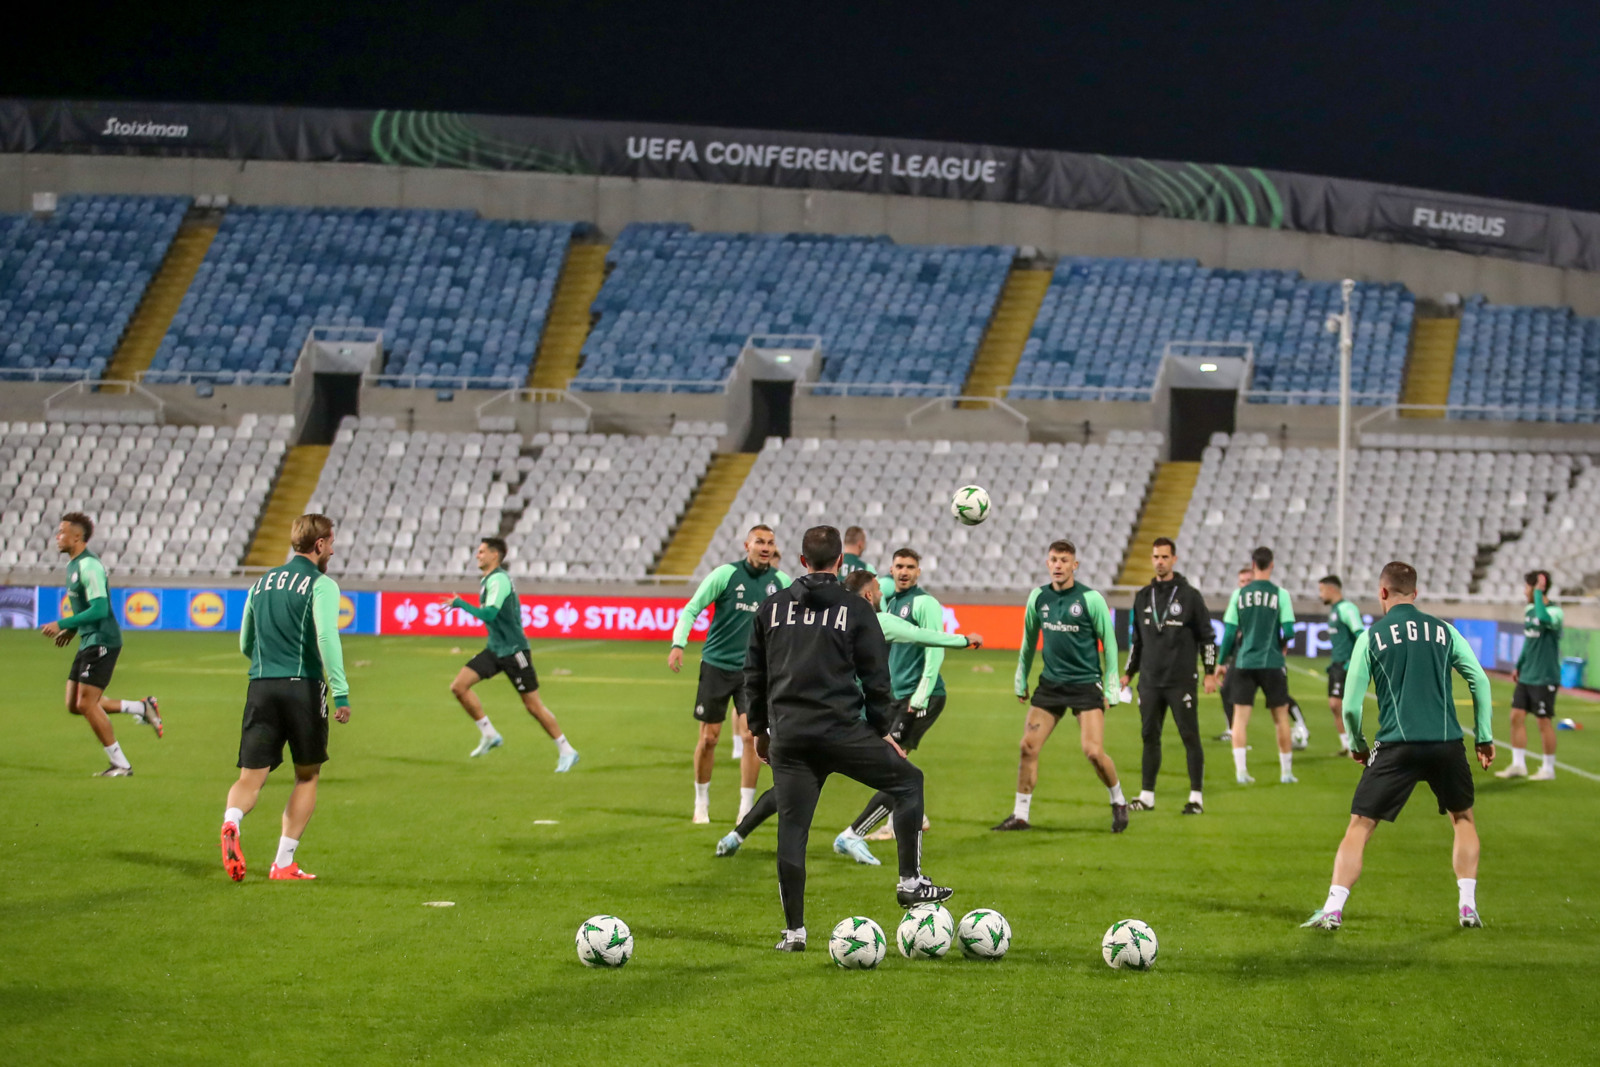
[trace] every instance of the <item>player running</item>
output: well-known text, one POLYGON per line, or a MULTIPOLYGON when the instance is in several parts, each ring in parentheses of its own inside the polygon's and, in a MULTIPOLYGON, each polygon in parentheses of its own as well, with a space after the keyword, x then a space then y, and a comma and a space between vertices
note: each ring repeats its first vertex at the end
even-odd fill
POLYGON ((269 880, 313 880, 316 876, 301 869, 294 855, 315 808, 320 767, 327 761, 328 720, 327 697, 331 688, 335 706, 334 719, 342 724, 350 719, 350 704, 339 634, 339 586, 325 574, 334 550, 334 523, 324 515, 305 514, 293 521, 291 532, 292 555, 286 564, 268 571, 250 588, 241 625, 240 649, 251 661, 239 752, 240 775, 229 791, 221 832, 221 851, 225 870, 235 882, 242 882, 247 872, 240 839, 241 820, 253 809, 270 772, 281 765, 284 745, 288 744, 296 780, 282 816, 282 833, 269 880))
POLYGON ((1074 580, 1078 564, 1075 546, 1068 540, 1057 540, 1048 547, 1047 565, 1051 581, 1030 593, 1014 685, 1017 700, 1029 707, 1022 739, 1014 811, 992 829, 999 831, 1028 830, 1031 801, 1037 781, 1040 751, 1065 713, 1070 710, 1078 722, 1082 751, 1107 789, 1112 810, 1112 833, 1122 833, 1128 825, 1129 811, 1113 761, 1104 748, 1105 709, 1118 701, 1117 645, 1109 610, 1102 594, 1074 580), (1041 679, 1030 700, 1029 681, 1034 654, 1043 632, 1041 679))
POLYGON ((1356 639, 1342 709, 1354 759, 1366 766, 1353 796, 1350 824, 1336 854, 1332 883, 1326 901, 1303 926, 1331 930, 1341 928, 1346 900, 1361 872, 1364 849, 1380 820, 1394 822, 1418 782, 1426 782, 1436 796, 1439 813, 1451 816, 1454 832, 1452 862, 1458 885, 1458 921, 1462 927, 1482 927, 1474 899, 1480 846, 1473 815, 1474 785, 1457 718, 1450 673, 1453 669, 1466 679, 1472 694, 1477 761, 1486 769, 1494 762, 1490 682, 1465 640, 1454 627, 1415 608, 1417 573, 1404 562, 1391 562, 1382 570, 1379 583, 1380 618, 1356 639), (1375 680, 1380 715, 1377 736, 1369 753, 1362 731, 1366 689, 1375 680))
POLYGON ((87 546, 94 529, 92 520, 80 511, 63 515, 55 538, 58 550, 69 557, 66 592, 71 613, 58 621, 45 624, 41 632, 61 648, 77 635, 80 647, 70 667, 65 690, 65 704, 69 713, 82 716, 95 734, 110 762, 98 777, 132 776, 132 766, 116 740, 108 715, 122 713, 131 715, 135 722, 150 725, 160 739, 165 732, 157 698, 149 695, 141 700, 119 700, 104 696, 122 647, 121 631, 111 607, 107 574, 101 561, 87 546))
POLYGON ((555 773, 568 773, 581 757, 566 739, 557 720, 538 694, 538 677, 531 660, 531 648, 523 629, 520 601, 511 577, 504 566, 508 546, 500 537, 484 537, 479 544, 474 557, 481 574, 479 604, 474 605, 457 596, 444 601, 447 607, 466 612, 487 625, 487 646, 460 669, 449 689, 480 730, 481 740, 468 757, 480 757, 505 743, 484 712, 480 699, 471 691, 478 683, 503 672, 518 693, 526 710, 536 719, 553 740, 559 754, 555 773))
POLYGON ((851 526, 846 529, 843 540, 844 553, 840 567, 840 576, 841 582, 858 571, 871 572, 871 568, 866 563, 863 558, 867 545, 867 535, 861 526, 851 526))
MULTIPOLYGON (((842 582, 847 591, 862 596, 877 613, 876 617, 885 638, 891 645, 907 643, 926 647, 978 649, 983 645, 982 634, 949 634, 927 630, 881 610, 881 591, 876 577, 870 570, 858 569, 842 582)), ((777 811, 776 792, 769 788, 742 817, 734 830, 719 840, 714 853, 720 857, 734 855, 750 834, 777 811)), ((870 865, 879 865, 879 861, 868 851, 870 865)))
POLYGON ((1549 571, 1537 570, 1525 574, 1525 641, 1512 675, 1514 687, 1510 715, 1511 765, 1496 775, 1500 778, 1528 777, 1534 781, 1551 781, 1556 777, 1557 734, 1554 723, 1555 704, 1560 682, 1560 646, 1564 623, 1564 610, 1548 602, 1551 580, 1549 571), (1526 716, 1535 716, 1543 744, 1542 767, 1530 777, 1526 767, 1527 739, 1526 716))
POLYGON ((1348 668, 1356 639, 1366 629, 1359 608, 1343 596, 1340 576, 1330 574, 1319 580, 1319 596, 1323 604, 1329 607, 1328 627, 1331 647, 1327 689, 1330 707, 1340 739, 1339 756, 1346 755, 1350 749, 1350 739, 1344 732, 1342 701, 1348 668))
POLYGON ((746 740, 742 754, 739 817, 743 818, 754 804, 761 762, 749 741, 742 678, 752 619, 763 599, 791 584, 791 578, 772 564, 777 552, 774 532, 766 525, 754 525, 746 535, 744 559, 717 567, 703 581, 681 611, 673 635, 667 664, 674 673, 681 671, 685 647, 696 618, 708 605, 716 607, 702 650, 694 714, 700 728, 694 755, 695 797, 692 821, 696 824, 709 824, 709 789, 716 751, 730 698, 735 706, 735 732, 746 740))
MULTIPOLYGON (((946 693, 940 670, 944 656, 944 648, 897 642, 889 651, 889 664, 894 701, 889 734, 905 753, 914 751, 945 709, 946 693)), ((894 552, 889 579, 878 578, 884 598, 881 610, 928 631, 944 633, 943 609, 939 602, 920 588, 920 554, 908 546, 894 552)), ((865 839, 892 814, 892 799, 886 791, 880 791, 872 797, 854 822, 835 838, 833 850, 864 864, 877 864, 865 839)), ((889 824, 885 837, 893 837, 894 823, 889 824)), ((920 826, 925 832, 930 826, 925 816, 920 826)))
POLYGON ((1280 784, 1297 783, 1292 771, 1292 742, 1286 662, 1283 647, 1293 636, 1294 612, 1288 591, 1270 581, 1275 562, 1271 549, 1259 546, 1252 554, 1252 581, 1232 594, 1224 618, 1224 634, 1220 657, 1225 663, 1237 644, 1236 666, 1231 670, 1224 669, 1226 678, 1237 673, 1233 695, 1236 702, 1230 730, 1237 783, 1245 786, 1254 782, 1247 769, 1247 730, 1257 689, 1262 690, 1276 726, 1280 765, 1280 784))
POLYGON ((1198 724, 1196 655, 1201 656, 1206 693, 1216 692, 1216 648, 1210 615, 1202 595, 1175 569, 1177 557, 1174 541, 1161 536, 1152 542, 1153 581, 1134 595, 1131 650, 1121 683, 1125 688, 1140 671, 1139 706, 1143 747, 1141 793, 1129 806, 1135 812, 1155 809, 1155 787, 1161 763, 1161 735, 1169 708, 1186 751, 1190 793, 1182 814, 1202 814, 1204 757, 1198 724))

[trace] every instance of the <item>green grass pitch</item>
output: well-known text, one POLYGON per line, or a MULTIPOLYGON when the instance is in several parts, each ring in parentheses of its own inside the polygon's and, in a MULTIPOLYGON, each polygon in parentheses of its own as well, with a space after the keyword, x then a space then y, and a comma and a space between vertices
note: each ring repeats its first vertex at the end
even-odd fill
MULTIPOLYGON (((535 646, 545 696, 584 758, 571 775, 553 775, 555 752, 499 678, 481 690, 507 746, 480 761, 465 758, 478 738, 446 687, 473 649, 422 638, 347 639, 355 717, 334 727, 320 805, 298 856, 318 883, 273 885, 266 879, 288 783, 276 775, 243 830, 251 877, 237 886, 222 873, 215 839, 235 758, 245 670, 231 635, 130 634, 111 695, 159 694, 168 719, 165 741, 120 715, 112 720, 138 772, 128 780, 92 779, 105 761, 86 727, 59 707, 69 655, 32 633, 0 632, 0 812, 0 1063, 155 1063, 586 1062, 1376 1063, 1594 1063, 1600 983, 1600 782, 1564 771, 1555 783, 1501 782, 1478 772, 1483 931, 1458 929, 1447 827, 1422 789, 1397 824, 1381 828, 1337 935, 1296 928, 1322 900, 1359 768, 1338 759, 1320 679, 1297 665, 1292 677, 1314 733, 1294 787, 1279 786, 1264 713, 1253 726, 1255 787, 1234 786, 1215 697, 1202 700, 1208 765, 1207 814, 1185 819, 1182 748, 1169 724, 1159 807, 1113 838, 1105 795, 1080 756, 1070 723, 1046 748, 1030 834, 989 832, 1010 809, 1022 712, 1009 693, 1012 653, 950 654, 948 710, 916 758, 928 774, 927 871, 959 889, 951 911, 998 907, 1015 929, 1005 961, 908 961, 892 951, 877 972, 838 971, 824 950, 833 923, 857 913, 894 930, 892 845, 873 846, 887 866, 865 869, 831 853, 830 840, 865 800, 866 790, 838 777, 827 786, 811 840, 807 955, 772 952, 780 922, 770 824, 730 860, 711 855, 736 811, 737 770, 724 747, 713 784, 711 828, 690 825, 693 668, 669 675, 664 644, 576 642, 535 646), (604 911, 625 917, 637 937, 636 957, 623 971, 588 971, 576 961, 572 936, 583 918, 604 911), (1099 938, 1110 922, 1134 916, 1152 924, 1161 944, 1151 973, 1112 972, 1100 961, 1099 938)), ((1591 719, 1589 731, 1561 733, 1563 763, 1600 773, 1600 715, 1569 699, 1562 713, 1591 719)), ((1131 795, 1140 777, 1136 712, 1112 711, 1107 743, 1131 795)), ((1496 729, 1503 742, 1509 686, 1496 682, 1496 729)))

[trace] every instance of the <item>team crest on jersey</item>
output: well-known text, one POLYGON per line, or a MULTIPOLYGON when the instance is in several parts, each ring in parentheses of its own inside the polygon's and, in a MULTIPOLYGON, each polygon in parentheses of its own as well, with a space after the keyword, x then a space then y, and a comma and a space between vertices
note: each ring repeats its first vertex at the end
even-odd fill
POLYGON ((905 618, 909 617, 910 609, 910 605, 904 605, 899 610, 899 615, 901 618, 905 618))
POLYGON ((776 583, 769 583, 766 588, 766 592, 768 596, 775 594, 777 590, 776 583))
POLYGON ((1182 614, 1182 605, 1178 600, 1174 599, 1169 608, 1169 614, 1175 617, 1182 614))
POLYGON ((1069 609, 1069 614, 1075 618, 1081 616, 1083 613, 1083 607, 1081 602, 1073 602, 1069 609))

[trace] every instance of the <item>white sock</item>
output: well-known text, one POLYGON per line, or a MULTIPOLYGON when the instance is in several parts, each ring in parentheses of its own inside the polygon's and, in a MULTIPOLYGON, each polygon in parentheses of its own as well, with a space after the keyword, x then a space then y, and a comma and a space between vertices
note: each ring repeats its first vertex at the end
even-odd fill
POLYGON ((748 813, 755 801, 757 790, 753 787, 748 788, 740 787, 740 809, 741 813, 748 813))
POLYGON ((104 751, 112 764, 120 768, 128 769, 132 766, 121 750, 119 743, 115 742, 108 746, 104 746, 104 751))
POLYGON ((498 735, 489 718, 486 716, 475 721, 483 737, 489 739, 498 735))
POLYGON ((1015 796, 1013 816, 1022 821, 1028 821, 1031 807, 1032 794, 1017 793, 1015 796))
POLYGON ((1350 749, 1351 739, 1348 731, 1340 734, 1341 747, 1346 750, 1350 749))
POLYGON ((1556 757, 1555 753, 1541 753, 1543 771, 1544 770, 1554 774, 1555 769, 1556 757))
POLYGON ((1459 906, 1475 909, 1475 902, 1476 878, 1459 878, 1457 882, 1459 894, 1459 906))
POLYGON ((572 753, 576 750, 570 744, 564 734, 553 739, 558 751, 559 755, 564 756, 572 753))
POLYGON ((849 839, 857 839, 861 836, 854 830, 853 826, 848 826, 841 832, 840 836, 849 839))
POLYGON ((743 738, 739 735, 735 735, 732 740, 732 758, 737 760, 742 758, 744 746, 743 738))
POLYGON ((1247 749, 1240 747, 1232 749, 1232 752, 1237 776, 1245 776, 1247 773, 1247 749))
POLYGON ((1109 787, 1108 792, 1111 804, 1116 805, 1127 804, 1119 782, 1109 787))
POLYGON ((803 926, 795 930, 784 930, 785 941, 805 941, 807 936, 805 927, 803 926))
POLYGON ((902 890, 910 890, 914 889, 924 881, 920 875, 909 879, 903 878, 897 882, 897 889, 902 890))
POLYGON ((1336 885, 1332 885, 1322 911, 1342 911, 1351 891, 1349 888, 1336 885))
POLYGON ((294 863, 294 855, 300 840, 281 835, 275 865, 280 868, 286 868, 294 863))
POLYGON ((146 709, 144 703, 138 700, 129 700, 125 699, 120 701, 122 713, 140 716, 142 717, 146 709))
POLYGON ((1188 797, 1189 802, 1203 805, 1202 792, 1198 790, 1191 790, 1188 797))
POLYGON ((1518 748, 1512 747, 1512 766, 1518 768, 1526 769, 1526 762, 1527 750, 1524 748, 1518 748))
POLYGON ((695 801, 696 807, 708 806, 709 802, 709 782, 701 783, 696 781, 695 786, 695 801))
POLYGON ((236 826, 240 825, 245 814, 243 810, 235 807, 230 807, 225 810, 223 823, 233 822, 236 826))
POLYGON ((1155 803, 1155 793, 1151 790, 1141 790, 1139 797, 1139 801, 1144 805, 1148 807, 1153 807, 1155 803))
POLYGON ((1288 776, 1292 775, 1293 752, 1279 752, 1280 770, 1281 776, 1288 776))

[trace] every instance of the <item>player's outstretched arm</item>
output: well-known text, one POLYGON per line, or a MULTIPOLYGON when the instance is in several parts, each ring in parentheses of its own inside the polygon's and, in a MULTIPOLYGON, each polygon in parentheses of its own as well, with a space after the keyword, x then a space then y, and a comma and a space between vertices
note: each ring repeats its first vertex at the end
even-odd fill
POLYGON ((980 635, 971 635, 977 642, 970 641, 968 635, 929 631, 887 612, 879 612, 876 616, 886 641, 893 644, 913 644, 925 647, 956 648, 979 647, 982 642, 980 635))
MULTIPOLYGON (((933 689, 937 684, 944 657, 944 648, 938 645, 928 646, 924 659, 923 672, 917 688, 910 699, 910 708, 926 709, 933 689)), ((917 597, 912 616, 919 628, 931 633, 944 634, 943 608, 936 600, 928 596, 917 597)))
POLYGON ((1350 739, 1350 750, 1353 758, 1365 764, 1367 745, 1362 733, 1362 724, 1367 689, 1370 683, 1369 644, 1368 634, 1364 630, 1355 642, 1346 682, 1341 710, 1345 729, 1350 739))
POLYGON ((334 698, 336 720, 343 723, 349 720, 349 693, 342 653, 342 645, 339 633, 339 588, 333 580, 324 575, 315 580, 312 591, 312 615, 318 652, 322 660, 328 686, 334 698))
POLYGON ((851 621, 851 645, 853 664, 863 692, 866 720, 878 735, 887 735, 892 725, 891 709, 893 701, 892 688, 888 662, 888 646, 882 630, 874 620, 857 615, 851 621))
POLYGON ((683 655, 695 622, 701 612, 723 592, 734 570, 733 565, 725 564, 714 569, 703 581, 681 610, 673 632, 669 654, 668 667, 676 673, 681 667, 683 655))

